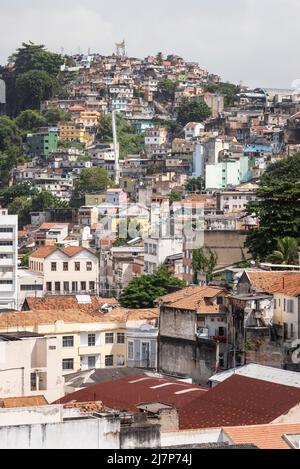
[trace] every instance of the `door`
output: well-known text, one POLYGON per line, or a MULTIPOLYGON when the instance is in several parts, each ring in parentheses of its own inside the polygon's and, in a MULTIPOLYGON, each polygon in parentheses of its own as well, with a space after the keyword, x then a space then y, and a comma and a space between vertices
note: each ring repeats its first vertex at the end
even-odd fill
POLYGON ((89 356, 88 359, 88 369, 92 369, 96 368, 96 357, 94 356, 89 356))
POLYGON ((146 367, 150 367, 150 343, 148 342, 142 342, 142 366, 146 367))

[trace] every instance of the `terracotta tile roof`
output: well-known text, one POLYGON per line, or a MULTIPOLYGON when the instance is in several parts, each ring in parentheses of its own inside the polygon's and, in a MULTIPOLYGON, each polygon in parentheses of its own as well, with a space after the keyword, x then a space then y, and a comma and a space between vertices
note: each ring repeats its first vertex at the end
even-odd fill
POLYGON ((274 292, 277 293, 282 293, 288 296, 296 296, 300 295, 300 272, 298 273, 289 273, 288 275, 284 276, 281 284, 280 286, 276 284, 274 288, 274 292))
POLYGON ((49 256, 50 254, 54 253, 57 249, 56 247, 52 246, 44 246, 37 249, 37 250, 30 254, 30 257, 33 258, 45 258, 49 256))
POLYGON ((300 276, 300 272, 298 273, 293 272, 289 271, 269 271, 271 272, 263 271, 246 271, 246 274, 249 279, 250 283, 254 286, 257 292, 264 292, 273 293, 285 287, 285 285, 294 283, 299 282, 300 276))
POLYGON ((30 255, 30 257, 35 258, 45 259, 46 258, 51 254, 58 250, 59 250, 69 257, 72 257, 80 253, 80 252, 87 251, 91 253, 95 256, 97 255, 91 250, 86 248, 78 247, 72 247, 72 246, 64 248, 60 248, 53 246, 44 246, 39 248, 30 255))
POLYGON ((101 401, 97 401, 93 402, 89 401, 90 402, 76 402, 64 405, 64 409, 76 409, 80 410, 81 413, 100 412, 104 412, 104 411, 108 410, 103 404, 101 401))
POLYGON ((47 311, 56 309, 61 311, 64 310, 74 310, 78 309, 85 312, 94 313, 99 312, 100 309, 104 304, 115 305, 119 304, 115 298, 101 298, 93 296, 90 297, 92 303, 88 304, 79 304, 77 298, 73 295, 67 296, 48 296, 41 298, 30 297, 26 298, 26 302, 28 306, 30 311, 47 311))
POLYGON ((173 293, 164 296, 159 298, 159 302, 161 302, 165 305, 171 305, 175 307, 189 309, 196 309, 200 304, 204 302, 204 299, 212 299, 218 295, 222 293, 228 293, 224 288, 208 286, 198 286, 196 287, 188 287, 173 293))
POLYGON ((67 227, 70 225, 67 223, 63 223, 58 222, 54 223, 44 223, 40 226, 40 230, 48 230, 57 227, 67 227))
POLYGON ((150 320, 154 320, 158 317, 159 313, 157 309, 141 310, 129 310, 122 308, 117 308, 108 313, 84 311, 78 307, 75 309, 67 309, 55 308, 47 310, 28 312, 14 313, 2 313, 0 316, 0 330, 7 330, 7 328, 24 328, 37 325, 46 324, 53 324, 58 321, 63 321, 67 323, 121 323, 125 326, 126 321, 150 320))
POLYGON ((291 434, 300 433, 300 423, 289 423, 287 424, 280 424, 258 425, 239 427, 224 427, 223 429, 226 434, 234 444, 254 443, 259 449, 292 449, 285 440, 283 436, 285 434, 291 434))
POLYGON ((180 428, 184 429, 205 428, 231 426, 257 425, 270 423, 300 403, 300 389, 292 387, 237 375, 232 376, 192 402, 183 407, 180 414, 180 428))
POLYGON ((172 378, 168 379, 138 375, 130 375, 118 380, 98 384, 75 392, 64 397, 56 402, 57 403, 96 401, 101 401, 106 406, 112 409, 123 411, 137 411, 137 406, 143 403, 158 403, 173 405, 180 409, 184 405, 196 399, 197 397, 207 393, 207 389, 193 384, 189 384, 172 378))
POLYGON ((28 396, 4 398, 0 398, 0 408, 13 408, 22 407, 41 406, 48 405, 47 401, 43 395, 39 395, 41 396, 28 396))

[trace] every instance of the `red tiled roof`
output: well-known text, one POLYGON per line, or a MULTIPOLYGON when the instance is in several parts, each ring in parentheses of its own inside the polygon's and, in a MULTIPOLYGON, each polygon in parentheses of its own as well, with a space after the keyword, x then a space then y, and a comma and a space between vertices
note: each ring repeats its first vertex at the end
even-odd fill
POLYGON ((143 403, 161 403, 169 405, 173 405, 180 409, 184 405, 188 403, 207 392, 207 389, 196 385, 188 384, 178 380, 143 376, 139 375, 131 375, 116 381, 104 383, 95 385, 78 391, 68 395, 57 401, 56 403, 62 403, 94 401, 101 401, 105 406, 116 410, 137 412, 137 406, 143 403))
POLYGON ((232 376, 209 391, 186 405, 181 409, 180 416, 180 429, 206 428, 230 426, 239 426, 270 423, 280 416, 288 411, 295 406, 300 403, 300 389, 293 387, 283 385, 237 375, 232 376))
POLYGON ((91 250, 86 248, 78 247, 74 247, 70 246, 65 248, 58 248, 54 246, 44 246, 46 247, 41 247, 39 248, 30 255, 30 257, 42 259, 46 258, 51 254, 59 250, 69 257, 72 257, 78 254, 83 251, 87 251, 96 256, 96 254, 91 250))
POLYGON ((0 398, 0 408, 12 408, 37 406, 41 406, 48 405, 47 401, 43 395, 40 395, 36 396, 28 396, 16 397, 4 398, 0 398))
POLYGON ((287 424, 274 424, 253 426, 237 427, 228 427, 222 428, 233 444, 253 444, 260 449, 292 449, 285 440, 283 435, 300 434, 300 423, 289 423, 287 424))

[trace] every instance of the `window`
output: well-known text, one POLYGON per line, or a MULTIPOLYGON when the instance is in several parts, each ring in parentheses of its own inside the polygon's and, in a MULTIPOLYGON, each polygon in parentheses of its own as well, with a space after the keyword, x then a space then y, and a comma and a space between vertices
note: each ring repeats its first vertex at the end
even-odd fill
POLYGON ((133 360, 134 358, 134 343, 133 341, 129 341, 128 344, 128 358, 129 360, 133 360))
POLYGON ((51 262, 51 271, 57 271, 57 263, 55 262, 51 262))
POLYGON ((294 325, 292 324, 290 324, 290 327, 291 339, 295 338, 294 337, 294 325))
POLYGON ((75 262, 75 271, 80 271, 80 262, 75 262))
POLYGON ((52 290, 52 283, 51 282, 47 282, 46 284, 46 288, 47 292, 51 292, 52 290))
POLYGON ((68 262, 63 262, 63 271, 68 271, 68 262))
POLYGON ((95 291, 95 282, 89 282, 89 290, 91 291, 95 291))
POLYGON ((81 282, 81 291, 86 291, 86 282, 81 282))
POLYGON ((0 230, 1 233, 13 233, 13 228, 11 228, 1 227, 0 230))
POLYGON ((43 290, 43 286, 41 285, 21 285, 21 291, 41 291, 43 290))
POLYGON ((63 347, 67 348, 70 347, 74 347, 74 337, 72 336, 63 336, 63 347))
POLYGON ((150 344, 147 342, 143 343, 142 344, 142 360, 149 360, 150 356, 150 344))
POLYGON ((123 333, 118 333, 117 336, 117 343, 120 344, 124 344, 125 342, 125 334, 123 333))
POLYGON ((88 367, 89 369, 93 369, 96 368, 96 357, 94 356, 89 356, 88 359, 88 367))
POLYGON ((13 281, 11 280, 0 280, 0 285, 12 285, 13 283, 13 281))
POLYGON ((94 347, 96 344, 96 335, 94 334, 88 334, 88 346, 90 347, 94 347))
POLYGON ((37 377, 36 373, 32 373, 30 374, 31 384, 31 391, 37 391, 37 377))
POLYGON ((117 366, 124 366, 125 364, 125 359, 123 355, 118 355, 117 358, 117 366))
POLYGON ((56 292, 60 292, 60 282, 55 282, 55 290, 56 292))
POLYGON ((86 265, 86 270, 88 271, 92 271, 92 262, 87 262, 86 265))
POLYGON ((278 308, 277 307, 277 302, 275 298, 274 300, 274 309, 278 308))
POLYGON ((108 367, 113 367, 114 365, 114 359, 113 355, 109 355, 105 356, 105 366, 108 367))
POLYGON ((294 301, 292 300, 287 300, 287 313, 293 313, 294 311, 294 301))
POLYGON ((0 241, 0 246, 13 246, 13 242, 11 241, 0 241))
POLYGON ((72 292, 77 292, 78 290, 78 283, 76 282, 72 282, 72 292))
POLYGON ((65 292, 69 292, 69 282, 64 282, 64 290, 65 292))
POLYGON ((73 370, 74 368, 74 359, 63 359, 62 362, 62 366, 63 370, 73 370))
POLYGON ((105 343, 108 344, 113 344, 114 342, 114 334, 112 333, 106 333, 105 336, 105 343))

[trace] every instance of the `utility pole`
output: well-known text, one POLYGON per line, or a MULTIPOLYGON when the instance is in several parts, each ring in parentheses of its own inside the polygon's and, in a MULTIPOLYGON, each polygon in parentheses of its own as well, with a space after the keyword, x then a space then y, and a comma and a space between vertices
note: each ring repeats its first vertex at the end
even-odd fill
POLYGON ((113 141, 115 156, 115 181, 116 187, 119 187, 120 183, 120 172, 119 151, 119 145, 117 135, 116 116, 116 112, 114 109, 112 112, 112 123, 113 137, 113 141))

